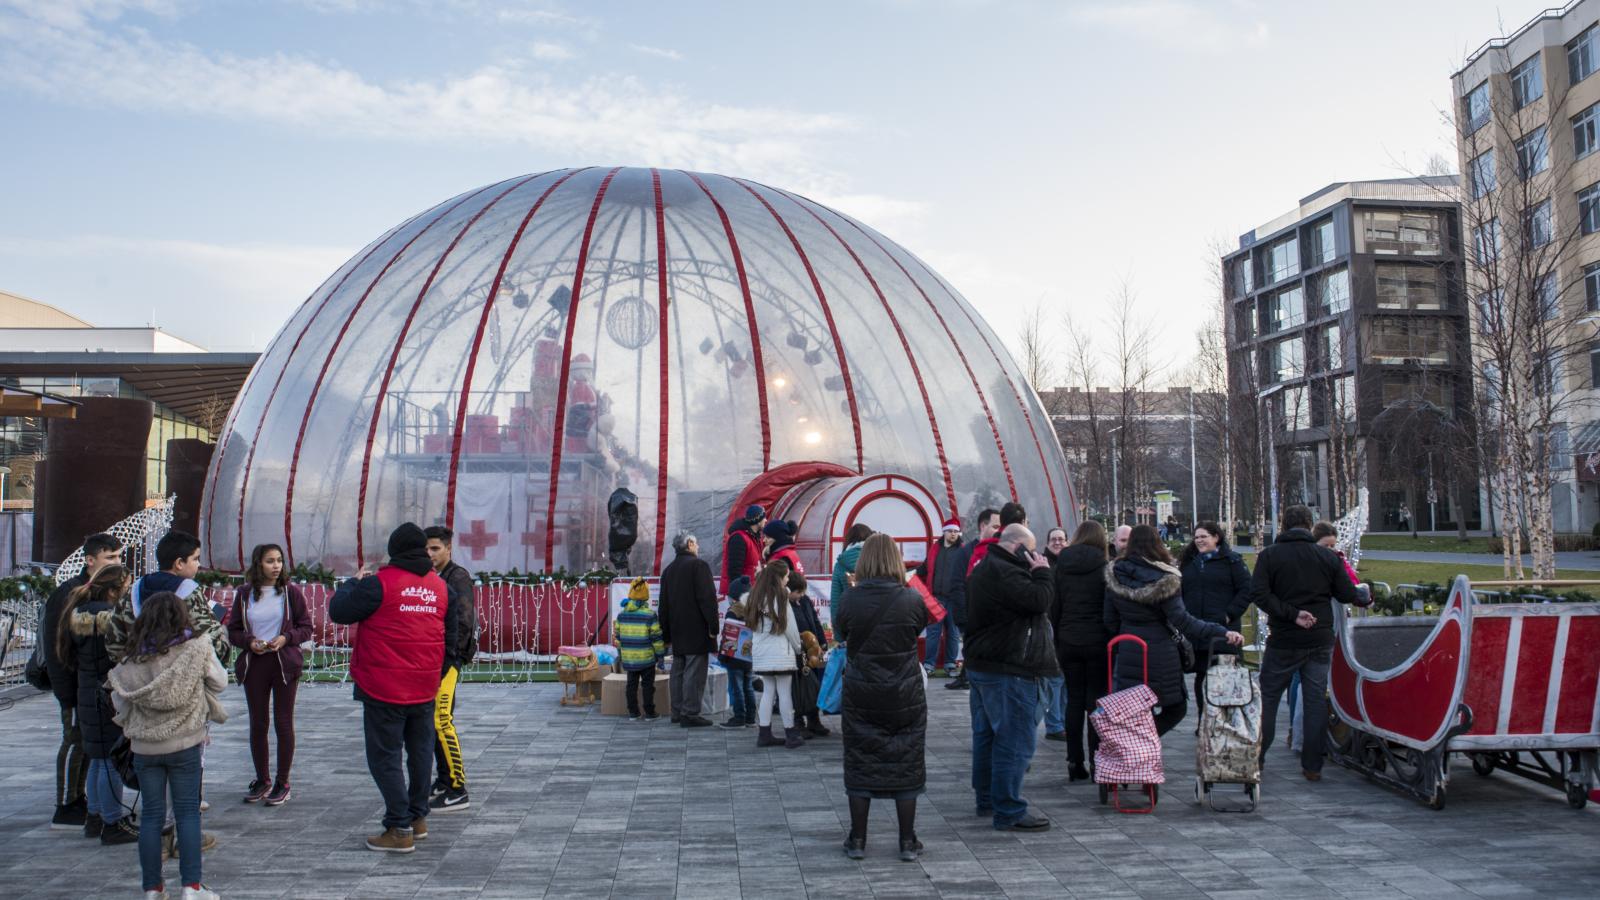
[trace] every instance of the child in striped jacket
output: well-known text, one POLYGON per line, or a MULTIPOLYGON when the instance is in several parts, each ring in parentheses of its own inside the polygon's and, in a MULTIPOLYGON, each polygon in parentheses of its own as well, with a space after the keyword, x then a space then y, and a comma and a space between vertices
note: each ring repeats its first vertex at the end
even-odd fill
POLYGON ((665 646, 657 614, 650 606, 648 583, 642 578, 636 578, 630 585, 627 599, 615 621, 615 631, 621 661, 627 676, 626 699, 630 720, 640 720, 640 694, 642 698, 644 720, 654 720, 659 717, 655 707, 655 675, 657 667, 665 657, 665 646))

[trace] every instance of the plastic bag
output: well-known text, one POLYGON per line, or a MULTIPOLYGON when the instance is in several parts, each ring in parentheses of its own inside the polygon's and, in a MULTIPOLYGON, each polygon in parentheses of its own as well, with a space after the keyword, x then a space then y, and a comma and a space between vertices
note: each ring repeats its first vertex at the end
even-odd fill
POLYGON ((846 648, 841 646, 834 649, 828 656, 817 699, 817 707, 821 712, 832 715, 838 714, 842 707, 842 684, 846 658, 846 648))

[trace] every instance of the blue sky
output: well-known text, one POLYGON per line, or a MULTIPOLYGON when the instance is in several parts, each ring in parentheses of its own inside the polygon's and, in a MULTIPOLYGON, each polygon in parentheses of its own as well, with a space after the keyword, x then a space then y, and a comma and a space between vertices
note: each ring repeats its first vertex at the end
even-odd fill
POLYGON ((1330 181, 1405 176, 1437 154, 1456 159, 1440 111, 1449 104, 1449 74, 1474 47, 1546 5, 1450 0, 1308 4, 1223 0, 861 0, 796 4, 438 0, 0 0, 0 286, 110 326, 153 323, 214 350, 259 349, 333 268, 393 224, 451 195, 520 173, 574 165, 662 165, 741 175, 804 193, 871 223, 932 263, 1014 344, 1019 309, 1042 299, 1052 331, 1066 315, 1097 331, 1109 298, 1126 282, 1159 334, 1162 361, 1179 377, 1212 301, 1215 250, 1330 181))

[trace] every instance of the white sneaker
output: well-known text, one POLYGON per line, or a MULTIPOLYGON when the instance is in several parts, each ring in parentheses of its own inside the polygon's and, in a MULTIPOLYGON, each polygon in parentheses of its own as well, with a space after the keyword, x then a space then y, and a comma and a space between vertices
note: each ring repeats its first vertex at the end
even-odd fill
POLYGON ((197 889, 186 886, 183 891, 183 900, 220 900, 220 895, 204 887, 197 889))
POLYGON ((208 812, 210 808, 210 803, 202 799, 199 804, 199 811, 203 813, 208 812))
POLYGON ((144 892, 145 900, 168 900, 168 895, 163 888, 159 890, 148 890, 144 892))

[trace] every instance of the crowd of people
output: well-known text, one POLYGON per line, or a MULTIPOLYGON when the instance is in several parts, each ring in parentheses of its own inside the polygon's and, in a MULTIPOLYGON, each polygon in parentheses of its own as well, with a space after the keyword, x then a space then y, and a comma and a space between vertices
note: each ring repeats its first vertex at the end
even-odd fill
MULTIPOLYGON (((968 691, 974 809, 997 830, 1037 831, 1052 825, 1022 794, 1042 722, 1047 740, 1065 742, 1068 782, 1090 780, 1097 741, 1088 715, 1107 693, 1147 682, 1156 699, 1155 726, 1164 735, 1188 716, 1189 698, 1179 636, 1193 644, 1197 707, 1212 656, 1241 651, 1243 613, 1254 602, 1272 625, 1261 659, 1263 753, 1272 743, 1279 699, 1298 688, 1300 763, 1308 781, 1321 779, 1333 602, 1362 603, 1354 572, 1329 545, 1332 528, 1299 505, 1285 511, 1282 531, 1250 572, 1216 523, 1199 523, 1176 559, 1152 525, 1046 529, 1042 551, 1021 503, 980 511, 970 542, 952 517, 912 572, 896 540, 858 523, 850 529, 830 575, 831 652, 843 655, 839 710, 850 825, 843 849, 852 860, 865 857, 871 800, 895 801, 901 860, 916 860, 924 849, 915 832, 917 799, 926 789, 927 682, 942 667, 947 689, 968 691), (1139 636, 1148 658, 1120 650, 1107 666, 1107 643, 1118 634, 1139 636)), ((121 563, 122 546, 107 533, 85 539, 83 572, 60 585, 44 606, 41 644, 61 723, 53 828, 76 829, 105 845, 136 844, 146 897, 167 898, 162 863, 176 857, 184 898, 215 898, 202 884, 202 854, 217 844, 201 827, 204 754, 212 726, 228 718, 220 701, 230 657, 247 706, 252 777, 240 792, 244 803, 279 807, 291 800, 296 690, 314 633, 306 599, 288 579, 282 547, 258 545, 230 606, 210 605, 196 581, 202 547, 194 536, 174 529, 156 545, 157 571, 136 579, 121 563), (127 805, 123 788, 132 780, 140 791, 138 813, 127 805)), ((812 600, 792 521, 769 520, 759 505, 735 517, 724 537, 720 576, 703 558, 695 535, 678 534, 653 607, 645 580, 634 581, 614 623, 630 721, 654 721, 657 672, 669 663, 670 722, 685 729, 712 726, 702 709, 711 656, 726 670, 729 712, 722 729, 756 728, 755 746, 797 749, 830 734, 817 698, 829 635, 812 600)), ((479 643, 472 575, 452 559, 450 529, 402 524, 389 535, 386 562, 341 583, 329 601, 329 619, 355 628, 349 674, 362 715, 366 762, 383 803, 382 830, 365 841, 370 850, 407 854, 428 837, 428 817, 470 808, 460 735, 454 721, 462 673, 479 643)))

